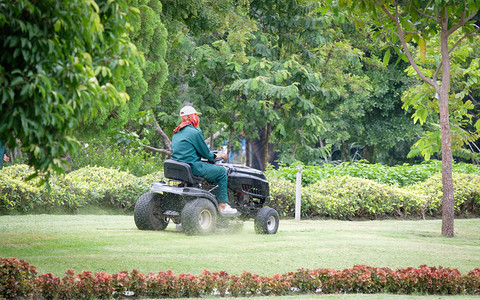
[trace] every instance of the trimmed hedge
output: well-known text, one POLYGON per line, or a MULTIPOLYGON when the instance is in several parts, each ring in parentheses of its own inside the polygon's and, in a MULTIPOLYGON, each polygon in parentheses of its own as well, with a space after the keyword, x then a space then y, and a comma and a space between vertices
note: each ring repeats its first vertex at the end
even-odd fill
POLYGON ((362 218, 375 219, 387 216, 392 217, 420 216, 420 209, 423 203, 422 199, 414 194, 397 187, 377 183, 371 180, 346 176, 342 176, 321 180, 305 189, 305 197, 306 203, 310 203, 309 212, 309 216, 316 216, 329 217, 339 219, 348 219, 358 217, 362 218))
POLYGON ((0 170, 0 211, 8 212, 13 210, 23 212, 39 209, 47 210, 62 208, 74 212, 86 205, 97 205, 131 210, 139 196, 148 190, 152 182, 163 179, 163 172, 158 172, 142 177, 136 177, 128 173, 101 167, 86 167, 63 176, 52 176, 48 186, 38 186, 40 178, 29 181, 24 180, 34 173, 32 169, 25 165, 14 165, 0 170))
MULTIPOLYGON (((368 219, 389 218, 416 218, 437 217, 441 216, 442 185, 441 174, 437 174, 426 180, 417 184, 400 188, 393 185, 381 184, 371 180, 347 176, 335 176, 320 180, 313 184, 302 188, 302 215, 308 217, 325 217, 339 219, 364 218, 368 219)), ((453 173, 455 208, 456 216, 480 216, 480 176, 473 174, 465 174, 453 173)), ((282 178, 269 177, 271 198, 272 198, 270 205, 278 210, 281 215, 293 217, 295 212, 295 185, 289 181, 282 178)))
POLYGON ((456 269, 431 267, 423 265, 418 268, 408 268, 393 270, 386 268, 378 268, 362 265, 340 271, 331 269, 302 269, 286 274, 276 274, 270 277, 261 276, 244 271, 240 276, 230 275, 224 271, 213 273, 205 270, 198 276, 187 274, 176 275, 171 271, 161 271, 157 273, 140 274, 136 269, 130 272, 124 271, 113 274, 84 271, 76 275, 73 270, 68 270, 65 277, 59 278, 50 273, 37 276, 37 269, 25 261, 14 258, 8 259, 0 258, 0 296, 10 300, 21 297, 36 299, 87 299, 96 298, 103 299, 120 298, 124 296, 166 298, 220 296, 249 296, 303 294, 362 293, 366 294, 379 293, 404 294, 480 295, 480 267, 463 275, 456 269))
MULTIPOLYGON (((26 212, 39 210, 46 211, 60 208, 72 212, 76 212, 83 207, 91 205, 121 209, 131 212, 138 197, 149 190, 151 183, 164 179, 162 171, 140 177, 136 177, 126 172, 100 167, 85 167, 64 176, 54 176, 50 181, 50 190, 45 186, 38 186, 40 179, 24 180, 34 172, 27 165, 14 165, 0 170, 0 213, 8 213, 13 211, 26 212)), ((302 213, 304 217, 323 217, 339 219, 361 218, 366 219, 391 218, 424 218, 441 216, 442 185, 441 174, 437 174, 419 183, 401 188, 394 185, 380 183, 367 179, 348 176, 335 176, 323 179, 302 188, 302 213)), ((456 216, 480 216, 480 175, 453 173, 456 216)), ((270 174, 269 178, 271 199, 270 206, 274 208, 283 216, 293 217, 295 212, 295 184, 283 178, 275 177, 270 174)))
MULTIPOLYGON (((473 174, 459 174, 453 173, 454 196, 455 204, 454 202, 455 214, 458 216, 467 216, 474 215, 478 216, 480 213, 480 176, 473 174)), ((442 189, 442 174, 436 174, 427 180, 404 188, 405 190, 413 192, 423 200, 423 208, 422 212, 424 215, 441 216, 441 203, 443 198, 442 189)))

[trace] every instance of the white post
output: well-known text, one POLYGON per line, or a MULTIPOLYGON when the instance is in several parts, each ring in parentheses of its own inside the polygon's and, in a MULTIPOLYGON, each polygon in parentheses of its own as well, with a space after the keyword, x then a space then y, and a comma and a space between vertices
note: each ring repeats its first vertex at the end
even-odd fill
POLYGON ((296 193, 295 212, 295 219, 296 221, 300 221, 301 213, 301 199, 302 171, 302 165, 298 165, 297 167, 296 182, 296 193))

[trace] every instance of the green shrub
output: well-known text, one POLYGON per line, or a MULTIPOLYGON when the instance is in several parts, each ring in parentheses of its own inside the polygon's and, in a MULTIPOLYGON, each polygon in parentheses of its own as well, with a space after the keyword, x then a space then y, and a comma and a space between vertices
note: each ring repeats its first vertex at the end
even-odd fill
POLYGON ((290 216, 294 214, 295 210, 295 185, 291 182, 285 179, 280 178, 270 177, 269 180, 270 200, 269 206, 275 209, 282 215, 286 216, 290 216))
MULTIPOLYGON (((369 179, 379 183, 393 185, 401 187, 418 183, 426 180, 437 173, 441 172, 441 161, 433 160, 417 165, 408 165, 408 164, 393 166, 389 166, 378 164, 369 164, 365 162, 344 163, 337 165, 328 164, 320 166, 304 166, 302 172, 302 185, 305 186, 311 185, 320 180, 336 176, 348 176, 369 179)), ((297 170, 296 166, 284 167, 274 170, 269 170, 266 172, 268 176, 287 179, 291 182, 295 182, 297 170)), ((480 175, 480 166, 463 163, 457 163, 452 166, 455 173, 474 174, 480 175)))
POLYGON ((419 204, 418 198, 413 194, 391 185, 380 184, 371 180, 346 176, 337 176, 322 180, 314 184, 307 187, 304 194, 306 202, 310 203, 311 216, 323 216, 341 219, 358 218, 365 218, 374 219, 387 216, 396 217, 416 216, 420 215, 419 204))
POLYGON ((127 209, 131 209, 140 194, 148 190, 149 185, 145 182, 134 176, 129 173, 101 167, 86 167, 68 174, 56 182, 54 190, 54 198, 61 199, 64 204, 71 209, 75 209, 86 204, 96 204, 127 209))
POLYGON ((13 211, 26 212, 38 209, 48 210, 62 208, 74 212, 85 205, 94 205, 131 210, 139 196, 149 190, 151 183, 162 179, 163 175, 159 172, 153 173, 143 177, 136 177, 128 173, 100 167, 88 167, 60 176, 52 176, 49 182, 50 186, 38 186, 40 179, 25 181, 27 177, 33 173, 32 169, 25 165, 16 165, 0 170, 0 211, 4 212, 13 211))
MULTIPOLYGON (((361 218, 374 219, 388 217, 400 218, 413 217, 424 218, 428 216, 437 217, 441 215, 442 186, 440 173, 423 182, 401 188, 391 185, 381 184, 371 180, 346 176, 336 176, 317 181, 316 183, 302 188, 302 197, 301 208, 303 216, 312 217, 327 217, 340 219, 361 218)), ((453 176, 454 185, 455 211, 457 216, 480 215, 480 176, 472 174, 455 174, 453 176)), ((282 216, 294 216, 295 208, 295 185, 287 180, 273 177, 269 174, 271 201, 270 206, 276 208, 282 216)))
MULTIPOLYGON (((477 216, 480 212, 480 176, 473 174, 463 174, 453 173, 454 197, 455 202, 454 206, 456 215, 467 216, 471 214, 476 214, 477 216)), ((441 205, 443 197, 442 186, 442 174, 436 174, 427 180, 404 188, 405 190, 417 192, 417 195, 422 194, 424 195, 424 206, 422 209, 422 214, 426 215, 437 216, 441 216, 441 205)))
MULTIPOLYGON (((414 191, 407 191, 394 186, 377 183, 371 180, 346 176, 335 176, 318 181, 314 184, 302 188, 302 195, 301 210, 303 216, 312 217, 328 217, 341 219, 358 218, 366 218, 373 219, 383 217, 397 217, 420 216, 424 195, 416 195, 414 191)), ((277 209, 282 216, 293 216, 295 211, 295 185, 287 180, 269 177, 271 198, 271 206, 277 209)))
POLYGON ((11 165, 13 166, 4 167, 0 172, 0 210, 5 211, 16 209, 23 211, 26 211, 42 203, 43 188, 38 187, 40 180, 38 177, 27 182, 24 180, 34 173, 34 170, 26 165, 11 165))
POLYGON ((77 170, 90 166, 95 166, 120 170, 131 174, 138 177, 144 176, 158 171, 163 170, 163 160, 160 154, 150 153, 141 150, 130 148, 119 148, 114 145, 93 142, 84 145, 72 158, 74 165, 74 169, 77 170))
POLYGON ((149 186, 154 182, 158 182, 164 180, 165 180, 163 170, 159 171, 157 171, 153 173, 143 176, 139 179, 145 184, 148 184, 149 186))
MULTIPOLYGON (((12 211, 25 212, 59 209, 74 212, 85 206, 97 206, 121 209, 131 211, 138 197, 149 190, 151 183, 163 180, 163 172, 159 171, 140 177, 122 171, 101 167, 86 167, 65 175, 50 177, 49 186, 39 186, 41 178, 25 181, 34 171, 26 165, 14 165, 0 169, 0 212, 4 213, 12 211)), ((388 217, 437 217, 441 215, 442 187, 440 174, 436 174, 427 180, 419 183, 401 188, 394 185, 382 184, 372 180, 348 176, 335 176, 326 178, 302 188, 301 212, 304 217, 325 217, 341 219, 360 218, 374 219, 388 217)), ((473 174, 453 174, 454 185, 455 211, 457 216, 480 215, 480 176, 473 174)), ((269 205, 274 208, 283 216, 295 216, 295 184, 283 178, 272 176, 280 173, 268 173, 271 201, 269 205)))

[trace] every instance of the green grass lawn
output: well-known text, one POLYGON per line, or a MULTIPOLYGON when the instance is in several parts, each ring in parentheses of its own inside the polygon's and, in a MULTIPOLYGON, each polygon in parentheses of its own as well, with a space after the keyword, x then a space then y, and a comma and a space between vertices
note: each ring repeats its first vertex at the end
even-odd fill
POLYGON ((277 273, 285 273, 302 268, 332 268, 341 270, 359 264, 389 268, 417 267, 422 264, 455 268, 464 273, 480 266, 480 219, 463 219, 455 221, 456 237, 447 239, 440 234, 441 220, 419 221, 361 221, 357 222, 325 220, 307 221, 281 220, 277 235, 256 235, 251 221, 245 223, 242 231, 232 234, 220 233, 208 236, 189 236, 177 231, 174 224, 170 224, 165 231, 137 231, 132 216, 92 215, 27 215, 22 216, 0 216, 0 258, 14 257, 25 260, 36 266, 40 274, 50 272, 62 278, 65 271, 71 268, 77 272, 86 271, 115 273, 122 270, 138 269, 141 273, 156 272, 163 270, 173 270, 176 274, 187 273, 198 275, 205 269, 214 272, 223 270, 231 274, 240 274, 243 270, 261 275, 270 276, 277 273))

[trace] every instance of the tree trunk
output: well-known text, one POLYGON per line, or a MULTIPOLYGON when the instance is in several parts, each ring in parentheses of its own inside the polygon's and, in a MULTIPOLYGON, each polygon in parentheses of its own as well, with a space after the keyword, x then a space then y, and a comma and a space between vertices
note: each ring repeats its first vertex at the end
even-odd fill
POLYGON ((375 163, 375 154, 374 149, 375 149, 373 145, 366 145, 364 149, 363 156, 363 158, 367 160, 370 163, 375 163))
POLYGON ((291 156, 293 157, 291 158, 295 158, 296 152, 298 146, 298 142, 297 141, 294 145, 291 156))
POLYGON ((72 172, 74 169, 74 163, 71 157, 70 153, 67 153, 61 156, 61 157, 66 160, 69 164, 70 165, 65 166, 65 171, 67 174, 72 172))
MULTIPOLYGON (((210 150, 214 149, 214 142, 215 136, 214 138, 214 133, 212 133, 209 141, 209 144, 210 150)), ((213 122, 213 115, 211 115, 209 121, 211 125, 213 122)), ((206 142, 207 143, 208 145, 208 142, 206 142)))
POLYGON ((227 144, 227 156, 228 154, 227 162, 231 163, 233 163, 233 161, 231 162, 229 160, 230 154, 232 150, 232 143, 234 136, 234 129, 233 126, 230 130, 228 143, 227 144))
POLYGON ((346 162, 350 160, 349 146, 347 141, 343 141, 341 145, 341 158, 342 162, 346 162))
POLYGON ((448 44, 448 35, 447 31, 448 27, 448 16, 446 12, 444 18, 442 19, 441 42, 442 66, 442 85, 439 92, 440 120, 442 147, 442 178, 443 190, 442 213, 442 235, 449 237, 454 237, 454 191, 452 173, 452 153, 450 133, 449 122, 448 98, 450 77, 450 62, 448 44))
POLYGON ((443 190, 442 213, 442 235, 449 237, 454 237, 454 191, 452 173, 452 153, 450 135, 448 115, 448 99, 442 101, 442 98, 448 98, 444 96, 445 97, 440 97, 440 121, 442 145, 442 178, 443 190))
POLYGON ((153 125, 155 129, 155 132, 162 140, 164 147, 163 149, 159 149, 148 145, 144 145, 145 148, 151 151, 152 151, 158 152, 169 157, 172 153, 171 144, 171 142, 169 138, 165 132, 163 131, 161 127, 158 123, 156 119, 154 114, 152 114, 153 125))
POLYGON ((265 171, 266 169, 267 164, 269 160, 269 152, 268 150, 269 140, 271 133, 271 124, 267 124, 264 131, 263 141, 263 152, 262 167, 262 171, 265 171))

